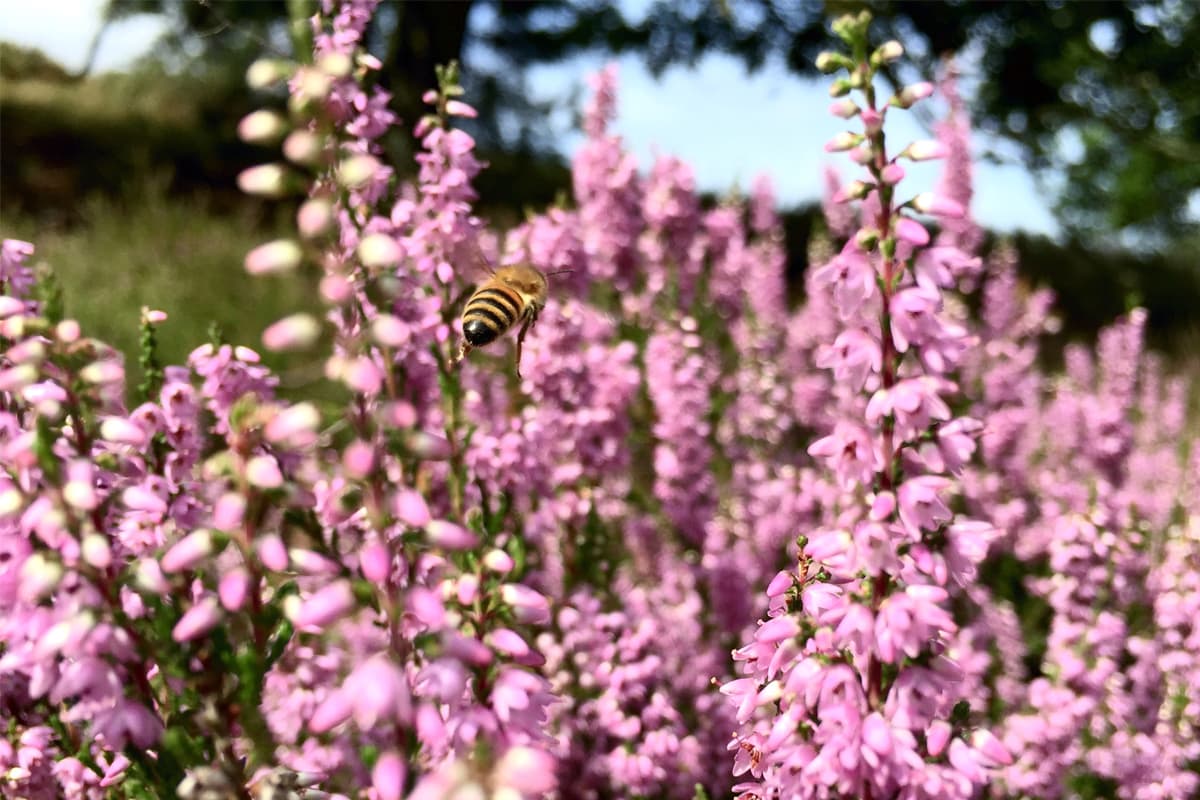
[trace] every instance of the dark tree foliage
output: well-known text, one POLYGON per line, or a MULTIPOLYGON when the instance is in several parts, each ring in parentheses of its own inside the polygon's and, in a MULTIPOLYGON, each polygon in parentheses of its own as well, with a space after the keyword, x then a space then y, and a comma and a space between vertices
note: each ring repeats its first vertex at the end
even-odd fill
MULTIPOLYGON (((968 78, 978 81, 976 120, 983 129, 1008 139, 1032 169, 1065 178, 1057 188, 1060 220, 1074 233, 1091 237, 1123 231, 1171 238, 1187 231, 1190 222, 1185 212, 1200 180, 1200 22, 1200 5, 1190 0, 967 2, 915 2, 900 0, 655 0, 639 18, 609 0, 462 0, 458 2, 385 2, 375 19, 372 46, 385 57, 382 80, 396 96, 396 108, 408 121, 418 119, 420 93, 432 82, 434 64, 465 59, 470 96, 481 112, 476 132, 485 148, 532 153, 549 149, 542 120, 547 109, 528 100, 524 84, 525 67, 558 62, 584 52, 639 53, 655 74, 673 65, 692 64, 708 52, 732 53, 752 70, 775 58, 799 75, 813 75, 815 56, 830 44, 826 24, 829 15, 868 6, 876 13, 882 35, 902 39, 922 74, 932 76, 941 55, 968 52, 968 78)), ((195 63, 247 59, 266 41, 285 46, 287 5, 304 0, 110 0, 109 19, 145 11, 168 14, 176 23, 165 53, 195 63)))

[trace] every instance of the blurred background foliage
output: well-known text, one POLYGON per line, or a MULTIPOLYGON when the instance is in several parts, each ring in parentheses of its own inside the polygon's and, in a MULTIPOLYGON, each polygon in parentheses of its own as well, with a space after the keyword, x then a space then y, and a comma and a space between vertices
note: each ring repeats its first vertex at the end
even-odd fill
MULTIPOLYGON (((939 57, 955 50, 979 61, 974 121, 1037 174, 1061 176, 1045 182, 1064 232, 1063 241, 1017 235, 1015 241, 1027 279, 1056 289, 1067 337, 1087 336, 1134 303, 1148 306, 1154 343, 1183 354, 1200 350, 1200 237, 1196 227, 1200 174, 1200 13, 1191 1, 993 3, 808 0, 657 0, 643 4, 636 18, 601 0, 464 0, 460 2, 385 3, 372 24, 370 48, 384 60, 380 78, 405 121, 420 117, 419 95, 433 83, 434 65, 462 59, 469 99, 482 112, 473 129, 491 166, 478 180, 483 214, 507 222, 570 191, 569 167, 549 142, 545 106, 529 100, 525 69, 587 53, 638 53, 656 74, 673 65, 690 65, 712 51, 733 54, 752 70, 780 58, 799 76, 814 76, 813 58, 828 45, 826 15, 868 5, 885 28, 878 33, 905 41, 916 70, 931 77, 939 57)), ((176 312, 162 339, 172 360, 206 339, 209 322, 217 322, 230 341, 255 343, 263 325, 297 306, 311 306, 311 287, 292 282, 284 290, 242 274, 245 250, 288 229, 291 210, 241 197, 233 184, 237 172, 265 156, 235 137, 236 122, 261 102, 244 88, 245 67, 262 53, 290 54, 289 6, 305 0, 111 0, 104 16, 110 22, 138 13, 160 14, 170 23, 160 45, 126 74, 72 73, 33 50, 0 43, 0 234, 32 239, 61 276, 69 312, 92 331, 131 353, 141 304, 176 312)), ((786 212, 793 286, 800 287, 808 238, 821 227, 819 209, 807 206, 786 212)), ((398 129, 387 143, 394 165, 411 164, 412 142, 398 129)))

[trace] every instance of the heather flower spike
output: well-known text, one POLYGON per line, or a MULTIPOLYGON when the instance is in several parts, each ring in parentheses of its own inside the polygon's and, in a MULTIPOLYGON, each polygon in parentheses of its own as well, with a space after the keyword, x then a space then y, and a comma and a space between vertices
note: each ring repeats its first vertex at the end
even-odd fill
MULTIPOLYGON (((861 248, 813 274, 823 289, 841 295, 838 346, 824 349, 821 364, 843 377, 857 375, 839 401, 837 432, 808 449, 845 487, 839 532, 805 531, 807 542, 793 576, 775 579, 770 588, 771 614, 736 656, 746 676, 726 685, 743 723, 731 746, 739 756, 734 771, 749 771, 749 780, 736 787, 746 797, 867 797, 924 796, 931 786, 942 786, 935 796, 970 798, 989 780, 989 769, 1011 760, 1004 747, 995 747, 983 758, 961 737, 944 754, 945 716, 963 696, 951 670, 928 669, 941 660, 958 627, 947 609, 950 588, 966 581, 951 570, 974 570, 970 558, 982 558, 987 544, 968 546, 953 561, 940 557, 945 526, 955 519, 946 501, 954 479, 938 474, 942 464, 904 455, 943 422, 952 423, 943 396, 951 390, 955 358, 928 358, 924 351, 959 353, 962 331, 945 318, 940 286, 916 288, 912 260, 931 240, 926 228, 904 214, 893 198, 905 175, 893 166, 883 132, 888 108, 877 102, 873 81, 875 69, 901 55, 892 42, 867 59, 868 16, 840 18, 833 27, 851 51, 843 62, 859 92, 864 135, 844 134, 827 150, 847 150, 865 141, 867 177, 854 182, 835 199, 860 201, 860 224, 867 233, 852 238, 861 248), (832 588, 818 600, 813 590, 824 582, 832 588), (882 303, 865 301, 878 291, 882 303)), ((941 154, 939 147, 918 142, 903 152, 915 161, 941 154)), ((983 536, 985 527, 962 528, 983 536)))
POLYGON ((831 144, 851 174, 824 173, 827 239, 813 238, 801 306, 789 304, 784 228, 768 177, 713 204, 702 200, 693 167, 667 154, 640 166, 619 135, 616 67, 591 76, 568 199, 495 233, 474 212, 481 164, 463 122, 475 116, 454 64, 439 68, 422 118, 398 121, 367 46, 376 0, 330 0, 290 30, 311 54, 254 64, 247 80, 289 96, 242 121, 240 134, 281 150, 241 180, 264 195, 306 192, 290 234, 246 254, 246 280, 314 270, 320 312, 296 308, 262 331, 271 358, 215 332, 179 365, 162 364, 159 338, 173 331, 161 311, 142 310, 137 390, 120 355, 39 299, 32 244, 4 240, 0 259, 0 795, 41 800, 211 798, 709 798, 854 800, 1091 796, 1190 800, 1199 790, 1200 448, 1187 414, 1190 385, 1145 349, 1146 312, 1135 310, 1102 333, 1095 347, 1069 346, 1061 375, 1044 372, 1039 337, 1058 328, 1049 292, 1024 288, 1011 247, 980 256, 983 231, 973 219, 969 117, 952 68, 882 99, 878 69, 904 71, 900 43, 871 41, 869 15, 839 17, 833 28, 847 46, 819 57, 843 132, 831 144), (561 275, 525 351, 520 382, 501 358, 452 367, 477 257, 561 275), (890 143, 891 115, 918 102, 947 111, 930 142, 890 143), (381 142, 413 133, 414 169, 394 170, 381 142), (939 161, 938 182, 924 187, 908 161, 939 161))

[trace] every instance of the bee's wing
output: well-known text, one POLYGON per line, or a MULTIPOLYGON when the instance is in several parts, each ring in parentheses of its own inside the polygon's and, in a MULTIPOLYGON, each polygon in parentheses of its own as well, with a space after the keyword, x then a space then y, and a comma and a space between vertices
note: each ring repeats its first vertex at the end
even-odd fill
POLYGON ((479 271, 481 268, 486 276, 491 277, 495 275, 495 268, 483 251, 478 241, 474 241, 471 248, 473 265, 474 269, 479 271))

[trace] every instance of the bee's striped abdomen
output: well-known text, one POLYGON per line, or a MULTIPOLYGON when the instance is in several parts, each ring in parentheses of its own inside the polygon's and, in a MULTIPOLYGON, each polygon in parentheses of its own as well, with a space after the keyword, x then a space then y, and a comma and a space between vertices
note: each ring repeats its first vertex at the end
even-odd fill
POLYGON ((471 346, 480 347, 490 343, 502 335, 522 317, 523 304, 520 295, 505 286, 490 283, 485 285, 472 295, 465 307, 462 318, 464 337, 471 346))

